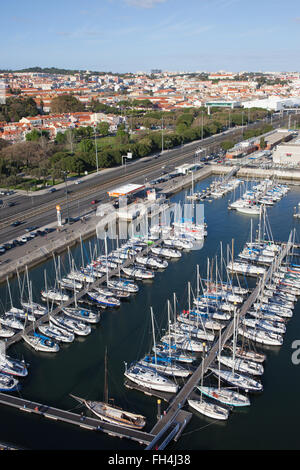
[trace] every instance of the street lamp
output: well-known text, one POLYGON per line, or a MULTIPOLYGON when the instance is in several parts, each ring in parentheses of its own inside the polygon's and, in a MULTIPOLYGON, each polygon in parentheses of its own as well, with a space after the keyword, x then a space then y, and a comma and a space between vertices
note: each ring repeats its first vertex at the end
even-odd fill
POLYGON ((64 171, 63 174, 65 185, 66 200, 67 210, 67 223, 69 223, 69 209, 68 198, 67 181, 66 177, 67 173, 68 172, 64 171))

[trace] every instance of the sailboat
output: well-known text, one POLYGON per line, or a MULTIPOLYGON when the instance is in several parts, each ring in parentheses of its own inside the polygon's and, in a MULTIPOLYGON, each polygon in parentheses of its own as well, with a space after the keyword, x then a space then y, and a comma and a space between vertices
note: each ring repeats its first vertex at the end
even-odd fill
POLYGON ((219 378, 226 381, 232 385, 240 388, 247 391, 262 391, 263 387, 260 382, 246 375, 241 374, 236 372, 236 358, 235 356, 237 337, 239 329, 238 327, 239 323, 235 313, 233 320, 233 352, 231 366, 231 370, 222 370, 220 367, 221 357, 220 350, 218 357, 219 364, 219 368, 210 367, 210 370, 219 378))
MULTIPOLYGON (((238 407, 243 406, 250 406, 250 401, 248 397, 238 392, 231 388, 226 387, 221 387, 221 380, 219 375, 218 380, 218 387, 204 386, 197 386, 201 393, 221 403, 226 405, 238 407)), ((221 353, 221 332, 219 335, 219 358, 221 353)), ((218 361, 219 365, 219 371, 220 369, 220 361, 218 361)))
MULTIPOLYGON (((139 361, 139 364, 155 369, 158 372, 168 376, 181 377, 187 377, 191 372, 185 368, 179 365, 173 360, 171 356, 165 357, 157 355, 156 350, 156 345, 152 306, 151 309, 151 313, 153 336, 153 346, 154 356, 150 355, 146 355, 144 358, 139 361)), ((169 300, 168 302, 168 312, 170 307, 169 300)))
MULTIPOLYGON (((189 399, 188 404, 194 409, 204 415, 211 418, 221 420, 227 420, 229 416, 229 409, 215 404, 216 403, 211 403, 203 399, 202 390, 200 386, 200 396, 199 400, 189 399)), ((204 359, 202 359, 202 366, 201 383, 201 387, 203 384, 203 367, 204 359)))
POLYGON ((12 357, 7 356, 5 352, 0 352, 0 373, 17 376, 24 377, 28 375, 28 372, 26 364, 23 360, 19 360, 11 358, 12 357))
POLYGON ((25 342, 31 346, 34 350, 42 352, 58 352, 60 348, 58 344, 50 338, 34 331, 32 334, 28 334, 24 332, 22 336, 25 342))
POLYGON ((0 374, 0 392, 9 392, 17 390, 18 388, 19 380, 11 376, 1 373, 0 374))
POLYGON ((105 356, 105 377, 104 398, 104 402, 88 400, 71 395, 74 399, 82 403, 93 413, 103 421, 123 427, 139 430, 145 426, 146 422, 145 417, 139 414, 133 413, 122 409, 114 405, 109 404, 108 393, 107 368, 107 350, 105 356))

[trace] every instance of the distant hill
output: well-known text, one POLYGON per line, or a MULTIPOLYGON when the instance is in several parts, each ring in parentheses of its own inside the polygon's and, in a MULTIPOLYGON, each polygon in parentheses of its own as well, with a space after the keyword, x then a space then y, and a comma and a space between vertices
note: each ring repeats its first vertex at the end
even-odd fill
MULTIPOLYGON (((0 73, 17 73, 15 72, 24 73, 45 73, 49 74, 68 75, 79 73, 84 74, 86 73, 86 70, 79 70, 65 69, 54 67, 44 67, 44 68, 36 66, 37 67, 33 67, 27 68, 14 70, 10 69, 2 69, 1 68, 0 73)), ((94 71, 89 71, 91 74, 96 75, 103 75, 107 73, 111 74, 115 75, 112 73, 113 72, 108 72, 102 71, 104 72, 94 71)), ((114 74, 116 75, 120 75, 118 74, 114 74)))

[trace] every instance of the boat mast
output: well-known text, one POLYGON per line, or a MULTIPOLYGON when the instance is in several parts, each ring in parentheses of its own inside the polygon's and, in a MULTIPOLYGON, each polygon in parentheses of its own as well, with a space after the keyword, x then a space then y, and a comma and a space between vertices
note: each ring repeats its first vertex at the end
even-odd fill
POLYGON ((10 300, 11 308, 13 308, 12 298, 11 293, 9 281, 7 276, 6 280, 7 278, 7 283, 9 296, 10 300))
POLYGON ((155 370, 157 374, 157 357, 156 346, 155 337, 154 324, 153 311, 152 307, 150 307, 151 317, 152 324, 153 338, 154 351, 155 363, 155 370))
POLYGON ((104 384, 104 402, 107 403, 108 403, 108 388, 107 371, 107 348, 106 346, 105 353, 105 367, 104 384))
POLYGON ((219 347, 218 364, 219 373, 218 376, 218 390, 220 391, 221 386, 220 369, 220 363, 221 347, 221 329, 219 332, 219 347))

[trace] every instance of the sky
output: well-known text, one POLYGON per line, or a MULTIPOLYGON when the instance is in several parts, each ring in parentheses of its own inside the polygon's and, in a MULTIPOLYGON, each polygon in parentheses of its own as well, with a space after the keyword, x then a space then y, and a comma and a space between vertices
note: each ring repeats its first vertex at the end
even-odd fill
POLYGON ((0 35, 0 69, 18 69, 37 66, 121 73, 142 71, 149 72, 153 69, 187 72, 204 71, 298 71, 300 54, 300 0, 88 0, 52 0, 48 2, 37 0, 10 0, 2 5, 0 11, 1 22, 0 35))

